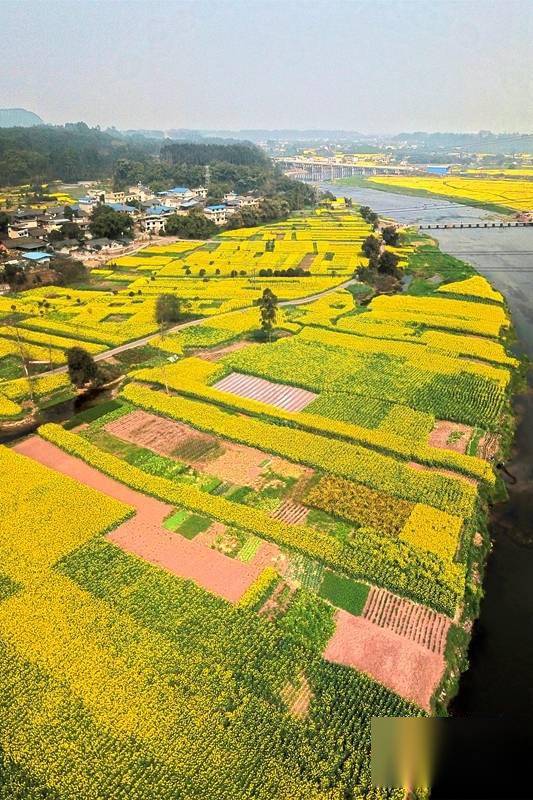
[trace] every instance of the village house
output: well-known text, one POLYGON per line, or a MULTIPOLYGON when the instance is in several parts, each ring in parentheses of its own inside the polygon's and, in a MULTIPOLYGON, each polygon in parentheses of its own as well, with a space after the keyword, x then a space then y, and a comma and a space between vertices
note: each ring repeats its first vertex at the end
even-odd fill
POLYGON ((218 226, 224 225, 227 221, 227 217, 234 213, 236 209, 232 209, 223 204, 216 204, 214 205, 206 206, 203 212, 205 217, 213 222, 218 226))
POLYGON ((51 254, 46 252, 40 251, 36 251, 32 252, 27 252, 22 254, 22 259, 30 266, 49 266, 51 259, 51 254))
POLYGON ((121 213, 125 213, 133 217, 139 214, 139 209, 133 206, 128 205, 122 202, 108 202, 105 204, 115 211, 121 213))
POLYGON ((150 234, 159 234, 165 230, 167 217, 176 212, 173 208, 159 204, 148 207, 145 211, 143 216, 140 221, 141 228, 150 234))
POLYGON ((238 195, 234 192, 230 192, 225 194, 223 198, 224 202, 228 207, 235 208, 250 207, 257 208, 263 199, 262 197, 257 197, 250 195, 238 195))

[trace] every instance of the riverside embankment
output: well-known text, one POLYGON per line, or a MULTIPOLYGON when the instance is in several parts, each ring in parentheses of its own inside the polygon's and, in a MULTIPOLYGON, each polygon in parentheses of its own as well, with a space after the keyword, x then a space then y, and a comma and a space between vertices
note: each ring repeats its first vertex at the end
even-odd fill
MULTIPOLYGON (((457 715, 528 714, 533 711, 533 595, 531 588, 533 581, 533 376, 530 370, 528 388, 513 400, 518 423, 512 452, 505 466, 509 475, 503 475, 509 494, 508 500, 492 508, 490 524, 493 549, 488 561, 484 581, 485 594, 479 618, 475 624, 469 652, 470 667, 462 676, 459 693, 452 704, 451 711, 457 715)), ((513 347, 516 352, 533 360, 533 228, 430 230, 443 251, 471 264, 504 294, 511 312, 517 339, 513 347)), ((461 204, 365 189, 331 185, 323 185, 338 196, 349 196, 358 204, 368 205, 381 215, 390 217, 404 224, 422 224, 481 223, 501 219, 495 213, 461 204)))

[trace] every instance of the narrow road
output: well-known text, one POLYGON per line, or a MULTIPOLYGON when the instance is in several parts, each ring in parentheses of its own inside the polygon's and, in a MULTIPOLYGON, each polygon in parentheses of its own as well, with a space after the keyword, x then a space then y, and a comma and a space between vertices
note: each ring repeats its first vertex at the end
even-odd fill
MULTIPOLYGON (((102 352, 94 356, 94 361, 101 361, 137 347, 144 346, 160 336, 160 332, 158 331, 139 339, 128 342, 124 344, 102 352)), ((292 306, 296 306, 310 303, 330 294, 345 288, 354 283, 358 282, 356 278, 352 278, 331 288, 310 296, 278 302, 278 307, 292 306)), ((212 318, 210 317, 203 317, 196 319, 181 323, 174 326, 166 331, 165 335, 176 333, 186 328, 198 325, 212 318)), ((67 366, 65 365, 49 370, 35 374, 34 377, 38 377, 46 375, 59 374, 67 371, 67 366)), ((217 316, 222 316, 248 310, 254 306, 248 306, 233 311, 225 312, 217 316)), ((83 347, 83 341, 79 344, 83 347)))

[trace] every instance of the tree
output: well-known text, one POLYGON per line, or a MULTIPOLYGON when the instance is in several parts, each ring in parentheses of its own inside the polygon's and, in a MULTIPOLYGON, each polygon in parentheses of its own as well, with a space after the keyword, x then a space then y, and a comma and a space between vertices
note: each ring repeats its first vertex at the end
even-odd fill
POLYGON ((385 249, 380 256, 378 262, 378 272, 383 275, 391 275, 399 278, 400 272, 397 266, 400 258, 394 253, 385 249))
POLYGON ((7 232, 8 228, 9 220, 9 216, 4 212, 0 212, 0 232, 7 232))
POLYGON ((110 207, 103 204, 98 204, 92 211, 89 227, 94 238, 118 238, 126 235, 131 235, 133 224, 132 220, 128 214, 116 211, 110 207))
POLYGON ((272 337, 273 328, 276 321, 278 297, 268 288, 265 288, 259 302, 261 326, 263 332, 270 342, 272 337))
POLYGON ((170 235, 176 235, 181 238, 198 239, 205 239, 209 238, 215 234, 217 230, 216 225, 210 220, 206 218, 201 210, 192 210, 186 215, 171 214, 166 220, 165 227, 165 232, 170 235))
POLYGON ((382 232, 383 240, 385 244, 390 246, 397 247, 399 244, 399 234, 397 229, 394 225, 390 225, 383 228, 382 232))
POLYGON ((88 384, 93 384, 97 382, 99 375, 97 365, 91 354, 81 347, 76 346, 66 350, 69 377, 71 381, 76 387, 81 388, 88 384))
POLYGON ((366 221, 374 227, 375 227, 379 219, 377 213, 373 212, 371 208, 367 206, 360 206, 360 213, 363 218, 366 221))
POLYGON ((378 258, 381 248, 381 243, 379 239, 373 235, 369 235, 363 242, 362 247, 361 247, 363 255, 367 257, 371 261, 378 258))
POLYGON ((50 242, 72 239, 72 240, 83 241, 85 237, 83 231, 76 223, 70 222, 66 222, 62 224, 58 230, 53 230, 49 233, 48 238, 50 242))
POLYGON ((158 295, 156 303, 155 315, 157 324, 162 328, 166 325, 179 322, 182 318, 182 301, 176 295, 169 293, 158 295))

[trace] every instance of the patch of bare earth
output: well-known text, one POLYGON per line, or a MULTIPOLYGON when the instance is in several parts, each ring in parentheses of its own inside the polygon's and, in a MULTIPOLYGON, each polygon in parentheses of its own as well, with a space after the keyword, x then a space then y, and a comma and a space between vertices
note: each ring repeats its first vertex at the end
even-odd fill
POLYGON ((431 446, 446 449, 453 450, 460 453, 465 453, 473 432, 473 427, 464 424, 443 420, 436 420, 435 425, 429 436, 428 443, 431 446))
POLYGON ((259 611, 259 614, 265 617, 270 621, 274 621, 279 615, 284 613, 287 609, 295 589, 284 581, 280 581, 275 588, 273 592, 267 599, 259 611))
POLYGON ((296 472, 299 476, 303 469, 282 459, 275 459, 263 451, 213 436, 199 431, 183 423, 161 417, 139 409, 107 424, 104 429, 122 440, 141 446, 168 457, 175 457, 181 461, 220 480, 261 489, 266 479, 264 474, 267 464, 281 474, 296 472))
POLYGON ((195 541, 207 547, 212 547, 216 539, 220 536, 224 535, 228 527, 223 523, 216 521, 214 521, 207 529, 196 536, 195 541))
POLYGON ((474 478, 455 471, 421 464, 417 462, 412 461, 408 462, 408 466, 419 471, 426 471, 435 472, 444 476, 467 482, 472 485, 478 487, 479 482, 474 478))
POLYGON ((307 271, 310 270, 313 263, 316 257, 316 253, 307 253, 302 259, 298 265, 299 268, 307 271))
POLYGON ((200 358, 207 361, 215 362, 219 360, 229 353, 242 349, 250 344, 250 342, 243 340, 239 340, 228 345, 210 350, 200 349, 190 352, 200 358))
POLYGON ((16 451, 30 457, 44 465, 131 506, 136 510, 136 515, 108 534, 106 538, 126 552, 132 554, 181 578, 191 580, 208 591, 231 602, 236 602, 259 575, 263 567, 255 558, 247 563, 232 559, 194 540, 189 540, 164 528, 163 520, 174 510, 172 506, 142 494, 108 477, 79 459, 65 453, 54 445, 36 436, 15 445, 16 451))
POLYGON ((382 627, 363 617, 355 616, 339 609, 336 613, 336 628, 323 654, 327 660, 355 668, 367 674, 404 698, 429 711, 431 698, 443 675, 445 664, 443 656, 387 628, 382 627))
POLYGON ((267 566, 277 565, 277 563, 280 557, 280 551, 279 547, 271 542, 266 541, 262 541, 254 556, 253 561, 253 565, 262 569, 267 566))
POLYGON ((303 720, 308 715, 310 704, 313 696, 307 679, 304 672, 301 670, 295 682, 287 682, 281 691, 281 696, 289 711, 292 715, 303 720))
POLYGON ((105 427, 106 431, 123 440, 152 450, 161 455, 168 456, 195 432, 187 426, 150 413, 139 409, 108 423, 105 427))

